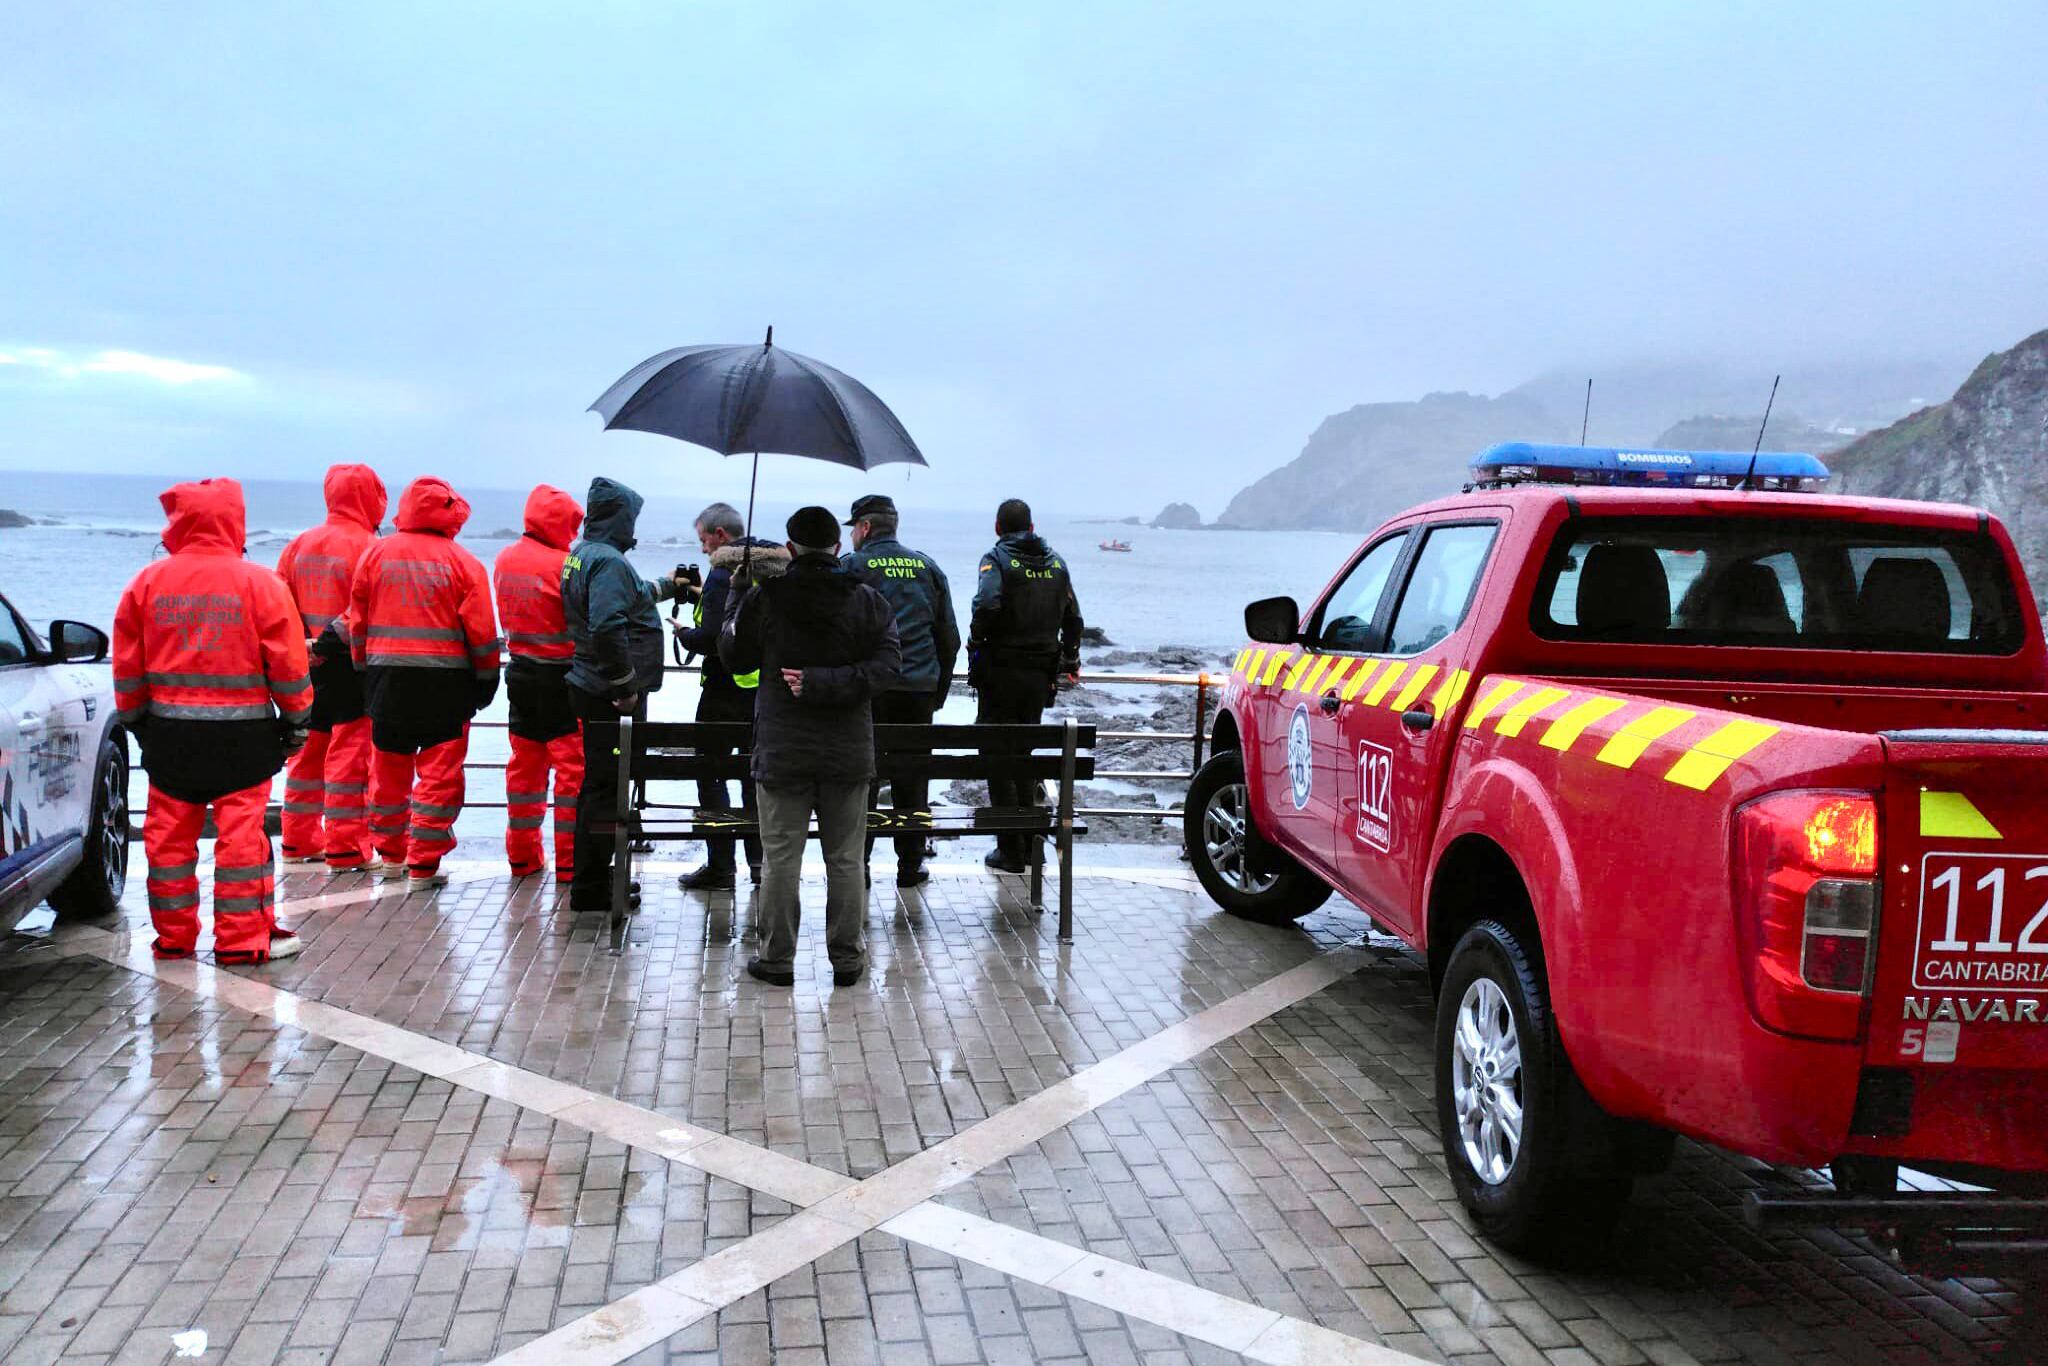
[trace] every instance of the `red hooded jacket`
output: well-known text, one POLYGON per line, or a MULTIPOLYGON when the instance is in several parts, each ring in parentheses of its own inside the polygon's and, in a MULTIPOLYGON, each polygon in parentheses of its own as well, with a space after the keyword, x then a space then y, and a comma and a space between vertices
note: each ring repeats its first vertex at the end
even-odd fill
MULTIPOLYGON (((164 545, 171 556, 142 566, 115 609, 115 706, 122 724, 145 733, 145 765, 157 779, 159 757, 175 768, 221 767, 203 760, 204 750, 235 750, 249 761, 230 768, 268 767, 242 786, 274 773, 284 761, 270 724, 278 717, 303 726, 313 706, 313 685, 305 673, 305 638, 284 580, 241 556, 249 525, 240 484, 229 478, 178 484, 164 495, 164 545), (198 736, 157 743, 187 722, 255 721, 263 743, 242 743, 203 725, 198 736)), ((205 788, 210 802, 212 781, 194 777, 183 784, 187 792, 205 788)))
POLYGON ((500 653, 487 573, 476 557, 453 540, 471 513, 469 505, 442 479, 426 476, 411 483, 401 496, 395 519, 396 532, 373 543, 360 559, 353 581, 349 614, 351 648, 356 666, 462 670, 495 684, 500 668, 500 653))
POLYGON ((494 580, 499 619, 505 632, 507 650, 514 661, 527 660, 565 668, 573 656, 573 643, 566 626, 561 589, 562 565, 583 521, 583 510, 569 494, 543 484, 532 491, 525 506, 523 536, 500 552, 494 565, 494 580))
POLYGON ((366 464, 338 464, 329 468, 322 485, 328 514, 324 523, 297 536, 285 549, 278 563, 278 572, 292 592, 307 640, 317 639, 327 627, 347 611, 353 572, 364 551, 374 542, 388 506, 387 490, 378 475, 366 464))

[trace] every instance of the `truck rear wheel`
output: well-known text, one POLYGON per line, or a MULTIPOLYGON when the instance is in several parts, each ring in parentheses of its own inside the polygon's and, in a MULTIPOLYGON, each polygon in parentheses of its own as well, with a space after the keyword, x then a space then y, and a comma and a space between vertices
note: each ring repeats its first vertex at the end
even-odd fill
POLYGON ((1614 1123, 1584 1094, 1558 1038, 1543 979, 1517 931, 1498 921, 1484 920, 1467 930, 1451 953, 1438 1000, 1435 1040, 1437 1105, 1442 1148, 1458 1195, 1482 1233, 1508 1250, 1558 1256, 1578 1254, 1610 1232, 1630 1194, 1633 1178, 1622 1172, 1591 1171, 1580 1138, 1614 1123))
POLYGON ((1214 902, 1234 916, 1265 924, 1289 924, 1321 906, 1331 894, 1329 886, 1260 836, 1253 820, 1241 753, 1224 750, 1212 756, 1191 779, 1183 816, 1185 852, 1202 886, 1214 902))

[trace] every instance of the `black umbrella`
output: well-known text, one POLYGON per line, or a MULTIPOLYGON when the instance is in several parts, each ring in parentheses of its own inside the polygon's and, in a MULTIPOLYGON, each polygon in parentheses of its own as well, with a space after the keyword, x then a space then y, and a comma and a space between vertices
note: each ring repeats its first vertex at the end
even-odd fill
POLYGON ((867 470, 890 463, 927 464, 902 423, 874 393, 858 381, 819 361, 773 346, 773 327, 762 345, 700 345, 669 350, 643 361, 611 386, 589 408, 604 418, 605 428, 643 431, 669 436, 728 455, 750 453, 754 456, 747 515, 750 535, 760 453, 789 454, 867 470))

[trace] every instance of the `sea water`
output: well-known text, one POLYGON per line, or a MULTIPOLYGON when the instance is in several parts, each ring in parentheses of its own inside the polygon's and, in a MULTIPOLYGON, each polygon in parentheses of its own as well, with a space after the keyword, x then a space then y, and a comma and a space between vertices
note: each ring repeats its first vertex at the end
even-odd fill
MULTIPOLYGON (((1123 649, 1152 650, 1167 644, 1193 646, 1223 657, 1243 642, 1242 607, 1256 598, 1287 593, 1306 603, 1355 547, 1357 537, 1324 532, 1170 531, 1090 521, 1097 514, 1049 509, 1038 518, 1038 531, 1066 558, 1085 618, 1123 649), (1100 551, 1098 543, 1114 537, 1131 543, 1130 553, 1100 551)), ((53 618, 72 618, 109 628, 121 589, 161 548, 162 515, 156 497, 169 478, 0 472, 0 507, 61 523, 0 531, 0 591, 40 630, 53 618)), ((900 539, 936 560, 949 577, 964 636, 979 557, 993 544, 992 513, 903 507, 900 539)), ((680 563, 703 563, 690 523, 704 504, 722 493, 708 484, 687 495, 650 489, 631 560, 650 579, 680 563)), ((246 481, 249 559, 272 566, 290 538, 324 517, 319 487, 311 482, 246 481)), ((520 527, 525 491, 457 486, 474 508, 460 540, 487 565, 520 527)), ((761 507, 755 521, 765 537, 779 542, 789 507, 761 507)), ((579 491, 586 479, 564 480, 579 491)))

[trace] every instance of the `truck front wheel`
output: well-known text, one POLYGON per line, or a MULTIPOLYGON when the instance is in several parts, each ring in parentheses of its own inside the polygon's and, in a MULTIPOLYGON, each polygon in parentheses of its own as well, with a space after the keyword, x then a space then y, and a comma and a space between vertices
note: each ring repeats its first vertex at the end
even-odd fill
POLYGON ((1579 1253, 1608 1234, 1631 1192, 1631 1176, 1588 1169, 1587 1153, 1578 1150, 1578 1138, 1608 1122, 1579 1085, 1555 1030, 1544 981, 1515 929, 1487 919, 1468 929, 1452 952, 1439 994, 1435 1035, 1437 1105, 1442 1148, 1459 1198, 1483 1234, 1509 1250, 1558 1256, 1579 1253))
POLYGON ((1200 882, 1213 901, 1232 915, 1264 924, 1287 924, 1306 915, 1326 902, 1332 889, 1290 857, 1264 840, 1254 826, 1241 753, 1227 750, 1213 755, 1191 779, 1183 814, 1185 852, 1200 882))

